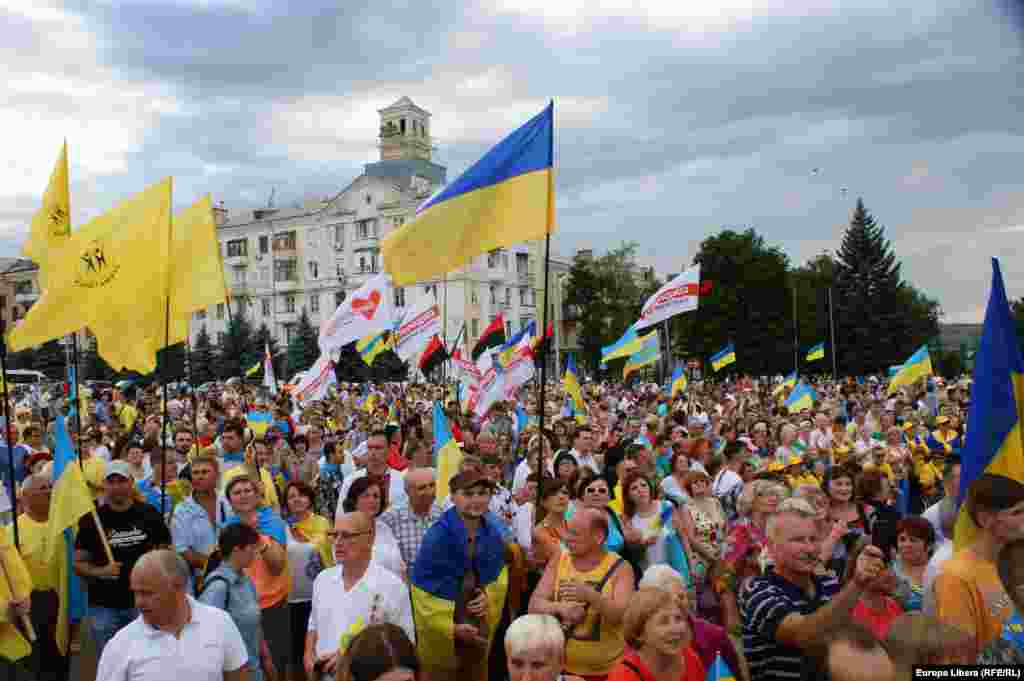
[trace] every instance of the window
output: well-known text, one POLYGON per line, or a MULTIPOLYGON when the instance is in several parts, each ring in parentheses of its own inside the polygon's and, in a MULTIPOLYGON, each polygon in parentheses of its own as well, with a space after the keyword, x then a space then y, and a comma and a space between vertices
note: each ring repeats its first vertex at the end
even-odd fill
POLYGON ((506 338, 512 338, 512 324, 511 320, 506 320, 505 325, 505 334, 506 338))
POLYGON ((472 304, 479 304, 479 298, 476 286, 470 283, 470 295, 472 304))
POLYGON ((372 196, 368 193, 365 197, 365 201, 366 205, 370 205, 372 202, 372 196))
POLYGON ((318 313, 320 310, 320 299, 319 294, 310 294, 310 312, 314 313, 318 313))
POLYGON ((473 339, 478 338, 479 334, 479 320, 474 317, 471 321, 471 330, 473 339))
POLYGON ((293 282, 297 281, 297 262, 293 259, 286 259, 275 261, 275 282, 293 282))
POLYGON ((285 341, 286 343, 290 343, 292 339, 294 334, 295 326, 291 324, 284 325, 285 341))
POLYGON ((366 257, 361 255, 359 259, 359 273, 363 273, 367 272, 367 266, 366 257))
POLYGON ((404 217, 398 216, 400 217, 395 217, 393 220, 393 224, 395 228, 398 228, 404 225, 405 219, 404 217))
POLYGON ((269 240, 268 236, 259 236, 259 253, 262 255, 267 254, 269 249, 269 240))
POLYGON ((265 282, 269 280, 269 267, 261 267, 260 270, 259 277, 260 281, 265 282))
POLYGON ((282 251, 294 251, 296 248, 296 233, 292 231, 275 234, 273 242, 273 249, 275 252, 282 251))
POLYGON ((405 295, 404 288, 400 287, 396 287, 394 290, 394 303, 395 307, 405 307, 405 295))
POLYGON ((262 312, 263 316, 271 316, 271 300, 268 298, 263 298, 261 301, 262 312))
POLYGON ((15 295, 29 295, 33 293, 33 289, 31 279, 26 281, 21 281, 15 282, 14 287, 15 295))
POLYGON ((218 346, 222 346, 224 344, 225 338, 226 337, 224 332, 217 332, 216 337, 216 342, 218 346))
POLYGON ((505 305, 510 307, 512 300, 511 302, 512 290, 510 286, 505 289, 505 305))
POLYGON ((215 317, 218 320, 223 320, 225 311, 225 307, 224 303, 217 303, 215 317))
POLYGON ((497 304, 497 287, 494 285, 490 285, 489 289, 490 295, 490 304, 493 306, 497 304))
POLYGON ((286 295, 284 298, 284 313, 294 313, 296 308, 296 303, 294 295, 286 295))
POLYGON ((528 305, 528 293, 529 289, 526 287, 520 287, 519 292, 519 302, 521 306, 528 305))
POLYGON ((344 237, 345 231, 345 227, 343 224, 339 224, 334 227, 335 232, 334 237, 335 248, 339 249, 343 248, 345 240, 344 237))
POLYGON ((311 247, 316 249, 319 245, 319 229, 310 229, 307 233, 307 244, 311 247))
POLYGON ((340 306, 345 300, 347 295, 345 290, 341 290, 334 293, 335 301, 335 307, 340 306))
POLYGON ((529 275, 529 255, 524 253, 516 253, 516 269, 518 274, 523 275, 529 275))
POLYGON ((345 274, 344 267, 342 263, 336 263, 336 276, 340 279, 344 278, 345 274))
POLYGON ((499 261, 499 251, 492 251, 488 253, 488 268, 496 268, 499 261))
POLYGON ((378 252, 371 252, 371 270, 374 274, 378 272, 378 252))
POLYGON ((371 218, 357 221, 356 224, 356 239, 365 239, 377 236, 376 227, 376 220, 371 218))
POLYGON ((233 279, 236 284, 246 284, 246 272, 245 268, 241 267, 233 267, 233 279))
POLYGON ((239 239, 228 241, 226 245, 228 257, 243 257, 247 255, 247 239, 239 239))
POLYGON ((318 278, 318 272, 319 270, 317 262, 312 261, 308 263, 310 275, 311 278, 315 280, 318 278))

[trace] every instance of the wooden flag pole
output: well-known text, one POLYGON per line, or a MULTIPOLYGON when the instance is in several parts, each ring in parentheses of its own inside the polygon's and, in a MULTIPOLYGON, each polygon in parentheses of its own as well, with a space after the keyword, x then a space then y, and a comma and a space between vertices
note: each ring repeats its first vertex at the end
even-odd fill
MULTIPOLYGON (((37 641, 37 635, 28 614, 22 614, 19 619, 25 631, 27 636, 31 642, 37 641)), ((12 582, 5 560, 0 558, 0 570, 2 570, 4 579, 12 598, 12 600, 15 596, 13 580, 12 582)))

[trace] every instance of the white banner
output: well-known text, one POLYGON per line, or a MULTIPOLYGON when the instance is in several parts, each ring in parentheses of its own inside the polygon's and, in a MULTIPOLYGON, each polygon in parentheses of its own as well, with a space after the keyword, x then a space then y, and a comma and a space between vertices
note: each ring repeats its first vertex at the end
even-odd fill
POLYGON ((393 300, 393 293, 389 277, 385 274, 380 274, 371 278, 340 305, 331 317, 322 324, 319 335, 319 343, 322 353, 326 354, 337 350, 350 343, 373 333, 391 329, 394 323, 393 300))
POLYGON ((264 368, 264 374, 263 385, 269 389, 272 394, 276 395, 277 391, 276 377, 275 377, 272 359, 269 348, 269 344, 265 347, 264 368))
POLYGON ((489 370, 484 376, 479 387, 479 397, 475 406, 474 413, 482 418, 496 402, 508 400, 520 387, 533 378, 535 370, 533 355, 529 351, 516 354, 505 368, 496 367, 489 370))
POLYGON ((656 324, 678 314, 698 309, 700 289, 700 267, 698 263, 677 276, 667 283, 645 302, 639 319, 633 327, 637 330, 643 329, 656 324))
POLYGON ((408 362, 419 357, 430 341, 432 337, 441 333, 442 327, 438 305, 424 301, 421 305, 408 311, 400 322, 397 333, 397 339, 394 345, 394 351, 403 361, 408 362))
POLYGON ((481 382, 483 375, 472 361, 462 357, 460 349, 451 356, 451 360, 456 372, 456 376, 461 378, 473 385, 477 385, 481 382))
POLYGON ((320 400, 326 396, 329 386, 337 383, 333 362, 327 354, 322 354, 309 370, 303 373, 301 378, 293 390, 292 395, 298 402, 306 402, 320 400))

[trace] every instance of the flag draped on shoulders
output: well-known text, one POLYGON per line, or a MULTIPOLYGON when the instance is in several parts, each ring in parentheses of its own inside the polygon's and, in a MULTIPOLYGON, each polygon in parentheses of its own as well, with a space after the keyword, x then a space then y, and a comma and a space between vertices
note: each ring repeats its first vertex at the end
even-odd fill
POLYGON ((156 369, 156 351, 165 346, 172 180, 167 178, 119 204, 74 232, 60 249, 51 253, 47 288, 23 320, 9 335, 11 349, 15 351, 33 347, 88 327, 96 337, 98 353, 114 368, 149 373, 156 369))
POLYGON ((520 242, 540 239, 554 230, 554 185, 553 172, 554 108, 553 103, 500 142, 458 178, 418 207, 415 219, 384 237, 381 249, 385 267, 399 286, 440 277, 461 267, 480 254, 520 242))
POLYGON ((475 550, 472 560, 468 553, 468 532, 456 509, 447 510, 427 531, 422 547, 410 571, 411 596, 419 657, 428 673, 450 674, 458 669, 460 660, 456 655, 454 634, 456 600, 460 597, 463 578, 471 570, 476 574, 479 587, 487 595, 488 609, 484 621, 487 630, 480 633, 491 642, 500 620, 508 587, 509 574, 505 564, 505 549, 500 531, 485 519, 475 537, 475 550))
MULTIPOLYGON (((976 355, 965 445, 961 457, 960 500, 964 499, 971 484, 983 473, 997 474, 1024 483, 1024 364, 998 261, 993 259, 992 288, 987 306, 980 345, 976 355)), ((977 527, 966 510, 966 504, 961 504, 954 535, 957 549, 969 545, 976 536, 977 527)))
POLYGON ((23 246, 22 255, 34 261, 39 266, 38 275, 40 289, 45 291, 47 287, 50 255, 52 251, 60 248, 70 235, 70 203, 67 143, 64 142, 42 198, 42 204, 32 218, 29 237, 23 246))

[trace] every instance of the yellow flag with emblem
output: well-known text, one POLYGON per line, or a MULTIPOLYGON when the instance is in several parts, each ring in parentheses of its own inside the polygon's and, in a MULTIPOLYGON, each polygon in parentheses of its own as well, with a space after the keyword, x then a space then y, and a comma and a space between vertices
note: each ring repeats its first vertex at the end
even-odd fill
POLYGON ((191 206, 174 215, 172 228, 173 232, 170 260, 170 281, 171 315, 169 345, 184 342, 188 335, 188 323, 192 313, 218 303, 224 303, 228 299, 211 200, 208 195, 191 206))
POLYGON ((45 290, 49 272, 48 259, 52 250, 59 247, 70 236, 70 208, 67 145, 65 141, 52 172, 39 209, 32 217, 29 237, 23 246, 22 255, 34 261, 39 267, 38 275, 40 288, 45 290))
POLYGON ((75 232, 48 258, 50 275, 46 289, 24 319, 9 335, 11 351, 23 350, 66 335, 88 326, 96 338, 98 352, 115 370, 128 369, 147 374, 155 369, 157 350, 165 346, 172 180, 168 178, 123 201, 75 232))

